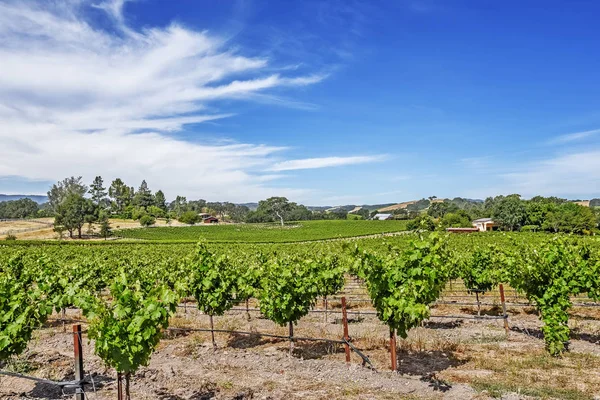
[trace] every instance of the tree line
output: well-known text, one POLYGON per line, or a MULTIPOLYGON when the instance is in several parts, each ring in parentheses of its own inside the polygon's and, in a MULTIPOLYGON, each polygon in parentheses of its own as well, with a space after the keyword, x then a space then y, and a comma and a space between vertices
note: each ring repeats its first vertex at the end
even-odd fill
POLYGON ((518 193, 505 196, 488 197, 484 202, 457 198, 451 200, 435 201, 435 197, 430 197, 428 207, 422 210, 406 209, 393 211, 396 219, 410 219, 409 228, 433 230, 437 227, 444 229, 450 227, 472 227, 472 221, 481 218, 491 218, 499 229, 507 231, 534 231, 560 233, 590 234, 598 232, 600 225, 600 201, 592 200, 589 207, 583 206, 573 201, 556 197, 549 197, 537 196, 525 201, 518 193))

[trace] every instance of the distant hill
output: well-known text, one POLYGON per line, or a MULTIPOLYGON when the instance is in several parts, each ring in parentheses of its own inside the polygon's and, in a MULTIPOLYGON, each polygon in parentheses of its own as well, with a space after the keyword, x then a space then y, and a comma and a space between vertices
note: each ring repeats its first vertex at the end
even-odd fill
POLYGON ((248 203, 235 204, 239 206, 244 206, 248 207, 251 211, 255 211, 257 209, 258 205, 258 203, 252 202, 248 203))
POLYGON ((307 206, 308 209, 312 211, 325 211, 332 212, 338 210, 343 210, 348 212, 355 211, 362 208, 366 209, 369 211, 377 210, 381 208, 393 205, 395 203, 386 203, 388 204, 362 205, 352 205, 330 206, 307 206))
POLYGON ((19 195, 21 194, 12 195, 0 194, 0 202, 18 200, 25 198, 28 198, 34 201, 39 204, 41 204, 47 202, 48 200, 47 196, 39 195, 19 195))

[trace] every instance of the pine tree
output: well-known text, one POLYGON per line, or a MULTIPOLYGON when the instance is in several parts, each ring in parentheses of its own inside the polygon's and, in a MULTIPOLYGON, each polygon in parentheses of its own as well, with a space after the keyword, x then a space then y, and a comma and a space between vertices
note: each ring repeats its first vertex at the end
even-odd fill
POLYGON ((154 205, 166 212, 167 210, 166 199, 164 194, 161 189, 155 193, 154 198, 154 205))
POLYGON ((106 189, 103 185, 103 180, 101 176, 96 176, 94 180, 91 185, 88 193, 91 194, 91 198, 95 205, 100 205, 105 201, 107 194, 106 189))
POLYGON ((107 237, 112 235, 112 231, 109 220, 108 215, 106 212, 101 212, 103 213, 100 213, 99 221, 100 225, 100 235, 106 239, 107 237))
POLYGON ((146 208, 149 206, 154 205, 154 198, 151 191, 148 186, 145 180, 143 180, 138 190, 134 196, 134 204, 140 207, 146 208))

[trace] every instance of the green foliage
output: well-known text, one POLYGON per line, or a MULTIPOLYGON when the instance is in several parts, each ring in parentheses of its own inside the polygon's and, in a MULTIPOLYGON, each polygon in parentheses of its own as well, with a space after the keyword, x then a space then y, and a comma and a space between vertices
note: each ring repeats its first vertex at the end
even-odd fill
POLYGON ((199 242, 190 264, 192 275, 190 283, 190 291, 196 299, 198 308, 203 312, 210 315, 221 315, 234 305, 234 294, 236 293, 237 271, 232 265, 227 256, 223 255, 219 256, 209 251, 205 242, 199 242))
POLYGON ((178 221, 185 224, 189 224, 193 225, 201 220, 197 212, 193 211, 187 211, 183 213, 178 217, 178 221))
POLYGON ((150 206, 154 204, 154 197, 145 180, 143 180, 138 190, 133 197, 133 204, 139 207, 143 207, 145 209, 150 206))
POLYGON ((316 277, 317 281, 316 283, 319 296, 329 296, 338 293, 343 287, 345 283, 344 275, 347 269, 342 264, 338 256, 336 255, 324 255, 318 255, 315 267, 317 276, 316 277))
POLYGON ((525 205, 521 200, 519 195, 514 194, 505 197, 501 197, 496 202, 493 212, 492 217, 497 224, 510 231, 517 230, 525 223, 527 215, 525 205))
POLYGON ((62 226, 69 232, 69 236, 72 237, 75 230, 77 230, 79 239, 81 237, 81 232, 82 228, 85 223, 94 221, 97 217, 97 209, 90 199, 85 199, 82 195, 75 193, 69 193, 56 208, 55 226, 62 226))
POLYGON ((165 211, 159 207, 152 205, 147 208, 147 210, 148 214, 156 218, 161 218, 165 216, 165 211))
POLYGON ((446 213, 440 220, 440 226, 443 228, 463 228, 461 227, 469 228, 473 227, 470 216, 463 210, 458 210, 460 211, 446 213))
POLYGON ((265 200, 261 200, 258 205, 257 212, 267 214, 265 215, 270 215, 274 218, 276 217, 282 226, 284 225, 284 221, 288 216, 287 214, 293 210, 295 203, 290 203, 287 198, 283 197, 272 197, 265 200))
POLYGON ((445 242, 437 233, 433 233, 427 239, 411 241, 409 248, 403 251, 396 248, 384 255, 377 254, 356 248, 354 255, 362 265, 360 269, 364 272, 370 297, 377 311, 378 317, 392 329, 397 329, 400 336, 406 339, 408 330, 419 325, 424 320, 429 317, 429 305, 437 300, 448 279, 449 272, 447 268, 449 257, 445 242))
POLYGON ((315 262, 309 259, 291 256, 272 256, 266 263, 257 296, 259 301, 260 310, 263 315, 280 326, 284 326, 289 323, 294 323, 307 314, 316 302, 316 297, 320 294, 317 285, 317 278, 315 272, 315 262))
POLYGON ((568 325, 568 310, 572 307, 570 296, 585 293, 594 298, 599 298, 600 292, 600 263, 597 256, 587 246, 575 241, 562 239, 555 239, 539 247, 528 248, 520 252, 519 262, 513 263, 508 269, 510 276, 510 282, 513 287, 525 293, 528 299, 535 304, 540 313, 544 325, 542 329, 547 350, 553 355, 558 355, 565 350, 569 337, 570 331, 568 325))
POLYGON ((489 245, 481 248, 476 248, 471 255, 459 265, 459 275, 468 291, 472 291, 487 292, 491 290, 502 281, 504 268, 506 261, 506 257, 500 249, 493 245, 489 245))
POLYGON ((326 220, 324 221, 304 221, 282 226, 271 224, 253 224, 210 226, 200 225, 192 227, 159 227, 147 230, 137 229, 125 229, 117 232, 118 236, 129 238, 152 240, 186 241, 196 243, 201 236, 210 242, 240 242, 273 243, 311 241, 344 237, 362 236, 382 233, 406 231, 406 221, 372 221, 326 220))
POLYGON ((22 255, 13 256, 6 264, 0 263, 0 360, 6 360, 11 356, 20 354, 26 348, 34 330, 41 326, 46 320, 52 309, 48 304, 43 290, 33 278, 25 273, 22 255))
POLYGON ((101 236, 105 239, 110 236, 112 235, 112 230, 108 216, 109 215, 105 212, 101 212, 99 217, 100 231, 100 236, 101 236))
POLYGON ((425 214, 422 214, 409 221, 408 220, 407 228, 408 230, 425 231, 431 231, 435 230, 435 223, 432 218, 425 214))
POLYGON ((114 282, 110 287, 110 300, 92 295, 81 295, 77 303, 83 311, 89 322, 88 336, 94 340, 95 352, 106 364, 114 368, 119 372, 128 374, 134 372, 141 366, 147 365, 151 355, 158 344, 161 337, 161 329, 167 329, 169 318, 175 311, 178 299, 174 292, 168 289, 165 285, 145 286, 138 281, 128 280, 128 274, 124 270, 114 278, 114 282))
POLYGON ((154 225, 156 221, 156 219, 152 216, 148 214, 145 214, 139 219, 140 225, 144 227, 148 227, 154 225))
POLYGON ((20 219, 27 218, 36 217, 39 210, 38 204, 32 200, 28 198, 23 198, 23 199, 1 202, 0 203, 0 219, 20 219))
POLYGON ((96 176, 94 180, 90 186, 88 193, 92 196, 91 197, 92 202, 96 205, 100 205, 104 203, 106 198, 107 194, 106 190, 103 185, 103 180, 101 176, 96 176))

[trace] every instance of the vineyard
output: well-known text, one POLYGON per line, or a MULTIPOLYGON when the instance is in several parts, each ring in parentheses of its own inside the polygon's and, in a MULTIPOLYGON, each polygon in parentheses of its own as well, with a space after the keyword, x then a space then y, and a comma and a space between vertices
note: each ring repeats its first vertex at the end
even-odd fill
POLYGON ((148 229, 131 229, 117 231, 117 235, 126 238, 152 240, 184 241, 195 242, 202 237, 211 242, 233 242, 278 243, 310 241, 354 237, 406 231, 407 221, 368 221, 334 220, 332 221, 304 221, 289 223, 282 227, 277 224, 246 224, 224 225, 201 225, 182 228, 176 227, 163 227, 148 229))
MULTIPOLYGON (((304 243, 218 243, 229 234, 233 241, 241 240, 251 229, 244 227, 236 237, 235 226, 178 228, 210 231, 210 241, 194 239, 186 231, 178 236, 167 228, 146 229, 148 242, 40 243, 17 242, 0 246, 0 370, 23 370, 21 363, 40 353, 40 337, 59 346, 67 344, 61 335, 61 319, 83 323, 88 352, 99 388, 87 381, 83 389, 114 399, 114 375, 123 398, 185 398, 175 387, 155 387, 146 376, 161 375, 152 361, 171 364, 185 375, 195 368, 202 368, 201 376, 188 376, 202 387, 198 393, 210 393, 221 398, 252 398, 252 393, 237 397, 239 389, 277 397, 298 390, 300 382, 306 385, 306 397, 379 397, 377 386, 386 394, 435 396, 448 391, 462 397, 518 392, 534 397, 588 399, 600 394, 599 308, 600 294, 600 243, 594 238, 557 237, 540 234, 415 235, 314 242, 310 240, 336 237, 337 231, 328 234, 316 223, 307 234, 290 227, 296 236, 285 237, 286 230, 263 230, 259 242, 286 242, 293 238, 304 243), (297 378, 292 383, 278 379, 263 363, 271 363, 297 378), (307 384, 311 372, 333 383, 320 389, 307 384), (256 369, 270 376, 243 383, 245 374, 256 369), (342 385, 344 393, 329 392, 342 385), (352 375, 354 384, 342 381, 352 375), (530 374, 524 385, 523 373, 530 374), (233 364, 245 366, 241 372, 233 364), (144 385, 152 387, 149 395, 144 385)), ((343 234, 373 235, 370 224, 359 229, 347 224, 343 234)))

